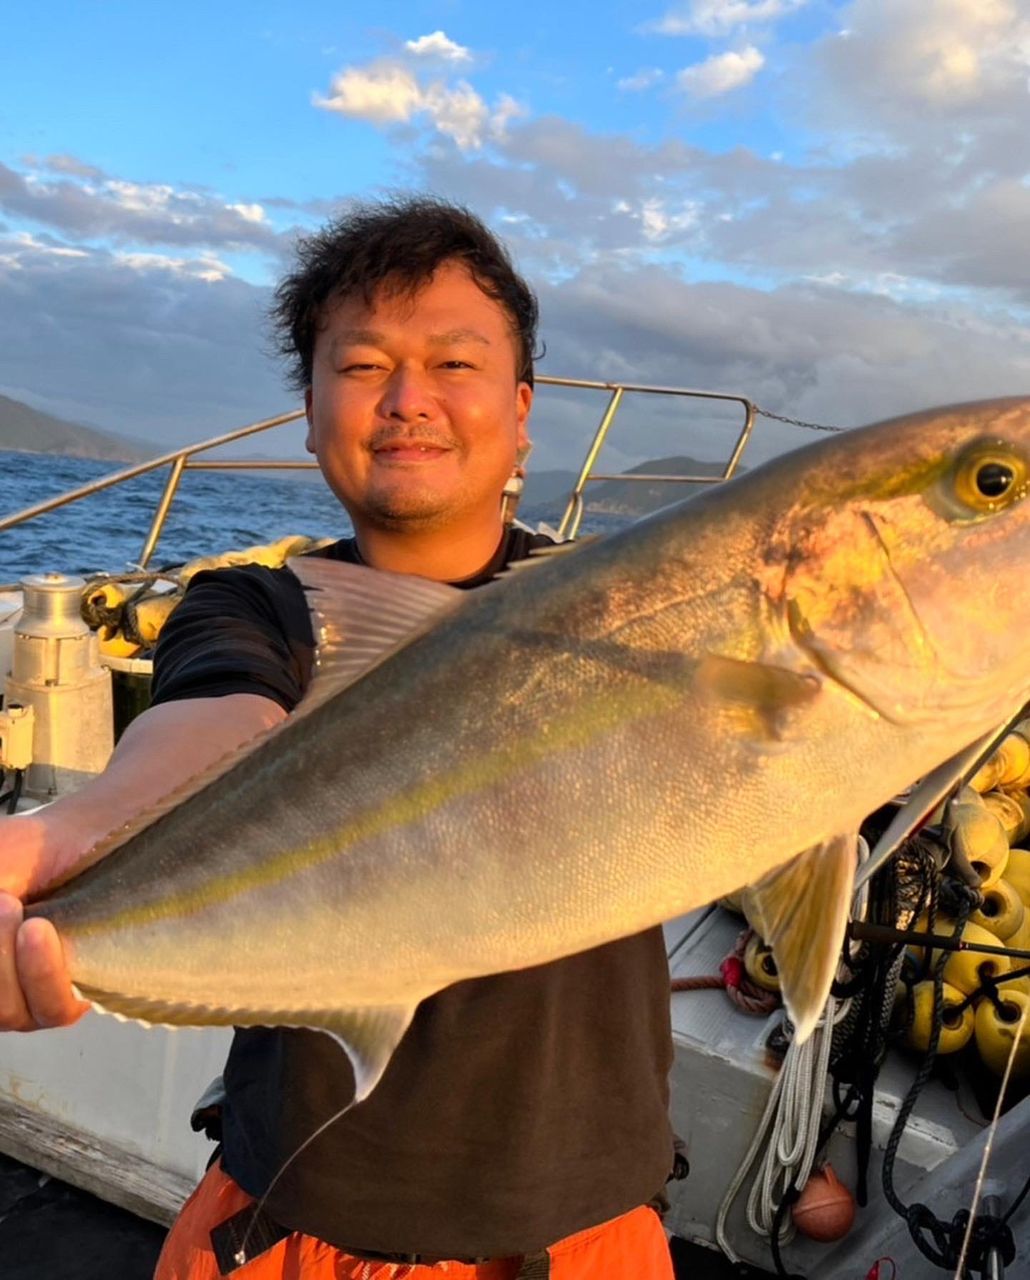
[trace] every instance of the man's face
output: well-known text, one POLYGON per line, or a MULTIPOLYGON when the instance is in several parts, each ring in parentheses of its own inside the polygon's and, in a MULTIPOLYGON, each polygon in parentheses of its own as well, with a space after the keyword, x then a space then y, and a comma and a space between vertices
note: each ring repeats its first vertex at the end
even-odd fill
POLYGON ((531 387, 516 380, 516 349, 506 312, 482 291, 461 264, 445 262, 414 296, 380 291, 370 307, 360 298, 344 299, 329 309, 315 345, 311 386, 307 392, 308 450, 316 455, 325 478, 360 530, 365 523, 382 528, 435 528, 482 519, 497 521, 502 488, 512 473, 518 450, 527 444, 526 424, 532 397, 531 387))

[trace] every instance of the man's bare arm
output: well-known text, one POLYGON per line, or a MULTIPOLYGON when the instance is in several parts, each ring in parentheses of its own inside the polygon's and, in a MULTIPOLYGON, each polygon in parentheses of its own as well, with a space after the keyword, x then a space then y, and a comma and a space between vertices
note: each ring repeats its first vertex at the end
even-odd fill
POLYGON ((77 1020, 88 1007, 73 996, 57 933, 49 922, 37 918, 22 924, 22 901, 79 861, 101 838, 240 745, 284 719, 286 712, 273 700, 252 694, 234 694, 216 698, 181 700, 149 709, 128 727, 104 773, 79 791, 37 811, 10 821, 0 820, 0 1030, 28 1030, 69 1024, 77 1020))

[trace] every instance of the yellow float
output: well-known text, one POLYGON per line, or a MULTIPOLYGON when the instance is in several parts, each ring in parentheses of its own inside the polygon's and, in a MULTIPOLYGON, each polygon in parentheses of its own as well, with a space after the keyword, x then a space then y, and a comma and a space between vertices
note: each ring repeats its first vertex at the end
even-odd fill
MULTIPOLYGON (((943 988, 943 1010, 941 1030, 937 1050, 938 1054, 950 1054, 962 1049, 974 1035, 975 1015, 971 1007, 962 1008, 965 998, 964 994, 946 982, 943 988)), ((925 1051, 929 1046, 933 1022, 934 1000, 934 984, 931 979, 917 984, 912 991, 913 1009, 911 1023, 906 1033, 906 1041, 910 1047, 919 1051, 925 1051)))
POLYGON ((1003 1076, 1015 1042, 1017 1042, 1012 1070, 1015 1077, 1024 1077, 1030 1074, 1030 994, 1004 987, 1000 991, 999 1009, 990 1000, 982 1001, 975 1015, 975 1031, 977 1047, 982 1059, 989 1070, 997 1076, 1003 1076))

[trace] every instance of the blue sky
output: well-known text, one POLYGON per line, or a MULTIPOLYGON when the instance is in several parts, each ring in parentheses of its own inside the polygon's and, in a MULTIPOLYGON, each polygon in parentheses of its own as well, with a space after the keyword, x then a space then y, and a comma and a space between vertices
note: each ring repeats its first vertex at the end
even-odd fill
MULTIPOLYGON (((1030 17, 1022 0, 690 0, 673 3, 380 3, 373 12, 342 4, 64 3, 39 11, 23 5, 7 12, 0 61, 0 391, 72 418, 174 444, 278 410, 292 402, 269 355, 261 315, 295 238, 345 202, 397 189, 429 190, 467 202, 505 236, 540 293, 548 352, 541 371, 739 390, 775 411, 847 424, 940 402, 1030 390, 1030 93, 1030 17)), ((568 464, 584 430, 579 413, 556 401, 536 431, 541 465, 568 464)), ((679 447, 673 427, 642 420, 614 451, 617 463, 679 447)), ((765 425, 758 447, 767 452, 801 442, 796 432, 765 425)))

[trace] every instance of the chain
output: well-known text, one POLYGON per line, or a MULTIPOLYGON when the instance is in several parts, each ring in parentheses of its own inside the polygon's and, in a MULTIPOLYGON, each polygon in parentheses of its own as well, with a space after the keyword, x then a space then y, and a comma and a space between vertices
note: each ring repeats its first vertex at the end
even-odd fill
POLYGON ((843 427, 818 423, 778 414, 764 409, 754 404, 754 410, 757 415, 806 429, 831 433, 841 433, 848 429, 843 427))

